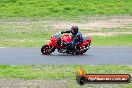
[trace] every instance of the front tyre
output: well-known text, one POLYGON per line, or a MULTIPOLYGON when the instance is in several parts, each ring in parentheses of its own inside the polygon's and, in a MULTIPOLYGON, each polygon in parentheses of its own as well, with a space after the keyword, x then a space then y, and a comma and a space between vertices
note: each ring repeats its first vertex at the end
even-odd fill
POLYGON ((43 55, 48 55, 52 53, 50 46, 46 45, 44 45, 43 47, 42 45, 41 52, 43 55))

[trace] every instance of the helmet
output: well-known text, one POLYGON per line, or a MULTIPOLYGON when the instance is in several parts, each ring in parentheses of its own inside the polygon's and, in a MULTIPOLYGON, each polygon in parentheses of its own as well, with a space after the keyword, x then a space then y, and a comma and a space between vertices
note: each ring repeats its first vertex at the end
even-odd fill
POLYGON ((79 26, 74 25, 76 26, 72 26, 71 29, 72 33, 75 34, 77 33, 79 28, 77 27, 79 26))

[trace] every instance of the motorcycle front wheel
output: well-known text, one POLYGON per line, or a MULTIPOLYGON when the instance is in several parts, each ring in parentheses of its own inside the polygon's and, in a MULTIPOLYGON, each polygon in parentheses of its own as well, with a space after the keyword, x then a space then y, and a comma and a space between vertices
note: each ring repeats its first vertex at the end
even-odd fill
POLYGON ((50 46, 46 45, 44 45, 43 47, 42 45, 41 52, 43 55, 48 55, 52 53, 51 50, 50 46))

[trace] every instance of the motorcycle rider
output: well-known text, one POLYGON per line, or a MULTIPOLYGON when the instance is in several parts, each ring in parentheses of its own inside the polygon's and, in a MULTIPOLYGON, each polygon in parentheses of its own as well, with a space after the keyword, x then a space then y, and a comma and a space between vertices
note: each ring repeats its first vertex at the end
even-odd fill
POLYGON ((79 30, 78 26, 74 25, 76 26, 72 26, 71 29, 72 30, 62 31, 61 30, 61 34, 66 33, 72 33, 72 42, 70 42, 70 49, 73 51, 75 51, 75 46, 82 43, 83 41, 83 39, 82 35, 79 31, 79 30))

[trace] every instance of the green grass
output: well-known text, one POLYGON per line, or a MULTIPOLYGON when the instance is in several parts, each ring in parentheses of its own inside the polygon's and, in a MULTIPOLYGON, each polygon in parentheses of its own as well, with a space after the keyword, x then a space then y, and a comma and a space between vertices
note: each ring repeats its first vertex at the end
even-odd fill
POLYGON ((128 15, 132 15, 132 0, 1 0, 0 5, 0 18, 18 17, 53 17, 66 17, 81 16, 85 16, 102 15, 122 15, 126 14, 128 15))
MULTIPOLYGON (((33 37, 32 35, 30 38, 22 38, 24 39, 17 37, 13 39, 12 38, 10 39, 11 38, 0 39, 0 47, 40 47, 45 44, 49 42, 48 40, 47 42, 48 38, 50 40, 50 38, 51 34, 41 35, 37 34, 39 35, 33 37)), ((113 36, 92 36, 92 41, 91 45, 94 46, 132 46, 132 35, 115 35, 113 36)), ((15 36, 17 35, 12 35, 15 36)))
POLYGON ((117 35, 113 36, 94 36, 92 37, 93 39, 92 45, 99 46, 132 46, 132 35, 117 35))
MULTIPOLYGON (((81 86, 76 83, 76 76, 79 65, 0 65, 0 79, 5 79, 13 83, 14 85, 14 82, 19 82, 18 80, 22 80, 30 82, 30 80, 35 80, 36 83, 38 81, 40 84, 42 80, 43 81, 50 84, 51 86, 52 82, 56 82, 52 84, 58 83, 57 84, 53 86, 60 85, 59 83, 63 83, 61 85, 64 85, 66 88, 68 85, 68 88, 90 88, 88 87, 97 88, 104 87, 109 88, 107 87, 126 88, 131 88, 132 84, 132 83, 126 84, 93 84, 88 84, 81 86), (56 80, 59 81, 63 81, 61 82, 57 83, 56 80), (17 81, 14 81, 14 79, 18 79, 17 81), (12 78, 13 82, 9 80, 11 80, 12 78)), ((130 74, 132 77, 132 66, 126 65, 82 65, 82 66, 86 71, 87 74, 130 74)), ((22 85, 24 85, 23 82, 22 85)))
MULTIPOLYGON (((43 80, 48 79, 74 79, 74 81, 76 76, 78 65, 18 65, 14 66, 10 65, 0 65, 0 78, 14 78, 31 79, 45 79, 43 80)), ((119 73, 124 74, 122 73, 127 74, 128 74, 132 75, 132 66, 128 66, 127 64, 127 66, 121 65, 122 66, 116 65, 106 65, 108 66, 104 65, 83 65, 83 67, 89 75, 90 74, 96 74, 94 73, 99 74, 121 74, 119 73)))
MULTIPOLYGON (((4 20, 0 20, 0 47, 41 47, 42 45, 47 43, 53 33, 59 32, 59 31, 64 29, 58 28, 60 29, 55 28, 55 26, 49 24, 57 24, 57 22, 66 22, 68 21, 48 20, 40 20, 34 21, 27 19, 18 19, 12 20, 2 19, 4 20)), ((132 35, 128 34, 129 35, 120 35, 102 36, 92 36, 92 38, 93 40, 91 45, 94 46, 132 46, 132 35)), ((80 31, 85 34, 89 32, 90 33, 103 33, 107 34, 108 32, 112 33, 113 32, 118 32, 120 34, 122 32, 132 32, 131 25, 130 23, 130 28, 126 27, 127 28, 118 27, 120 28, 103 28, 99 30, 93 29, 81 29, 80 31)), ((84 20, 83 18, 82 20, 84 20)))

